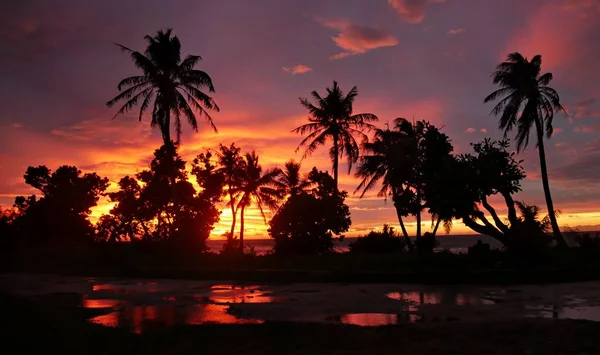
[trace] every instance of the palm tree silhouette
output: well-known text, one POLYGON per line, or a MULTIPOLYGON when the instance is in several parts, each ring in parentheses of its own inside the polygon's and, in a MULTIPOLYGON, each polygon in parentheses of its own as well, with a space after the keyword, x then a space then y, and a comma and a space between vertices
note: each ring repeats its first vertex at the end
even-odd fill
POLYGON ((219 108, 213 99, 200 90, 207 88, 211 92, 215 91, 211 78, 207 73, 193 68, 201 60, 201 56, 189 55, 181 61, 181 45, 178 37, 171 35, 172 30, 168 29, 164 32, 159 30, 154 37, 148 35, 144 37, 148 43, 144 54, 117 43, 123 51, 129 53, 136 67, 142 71, 142 75, 128 77, 120 81, 118 85, 119 95, 107 102, 107 106, 111 107, 121 100, 125 102, 113 118, 134 108, 141 101, 139 112, 140 122, 144 113, 152 105, 151 127, 158 126, 161 131, 164 143, 171 144, 170 130, 172 113, 174 117, 174 125, 178 143, 181 135, 181 114, 185 116, 194 130, 198 131, 196 111, 202 114, 216 132, 216 128, 211 117, 205 109, 219 111, 219 108))
POLYGON ((398 220, 407 245, 412 250, 412 245, 402 217, 410 215, 407 201, 412 199, 410 190, 404 187, 404 182, 410 179, 408 175, 412 170, 412 164, 407 157, 407 146, 406 139, 407 135, 403 133, 403 119, 397 119, 396 129, 392 130, 388 126, 384 129, 376 129, 373 140, 362 142, 363 153, 355 175, 363 179, 354 192, 362 191, 361 198, 381 180, 381 187, 377 196, 386 198, 391 195, 396 211, 398 220))
POLYGON ((235 228, 237 216, 236 199, 236 191, 240 184, 241 175, 242 173, 243 159, 240 154, 240 148, 236 147, 233 142, 229 147, 221 144, 217 153, 219 164, 220 166, 219 171, 224 174, 227 187, 227 193, 229 196, 229 205, 231 209, 232 217, 232 224, 230 234, 230 238, 234 237, 235 228))
POLYGON ((281 169, 271 169, 264 172, 260 164, 258 155, 254 152, 246 154, 241 168, 240 181, 235 193, 239 195, 239 201, 236 209, 240 209, 240 246, 241 252, 243 252, 244 240, 244 215, 245 209, 254 203, 258 208, 266 224, 267 222, 265 212, 265 207, 269 209, 276 209, 282 197, 280 193, 276 188, 276 180, 281 173, 281 169))
POLYGON ((552 227, 554 237, 559 246, 567 247, 566 242, 560 231, 555 214, 550 190, 544 146, 544 132, 547 138, 550 138, 553 132, 552 120, 556 112, 566 112, 561 104, 558 92, 547 85, 552 81, 553 77, 551 73, 541 74, 542 56, 537 54, 530 61, 519 53, 510 53, 506 61, 498 65, 493 75, 493 82, 501 87, 483 99, 485 103, 501 98, 503 99, 491 110, 493 115, 500 116, 499 128, 504 130, 505 137, 513 128, 517 128, 516 140, 518 153, 527 147, 531 128, 535 125, 543 186, 548 212, 552 227))
POLYGON ((371 131, 374 127, 370 122, 377 121, 378 117, 371 113, 353 114, 353 104, 358 93, 355 85, 345 96, 335 80, 331 88, 326 88, 327 94, 324 98, 315 90, 311 94, 315 102, 314 104, 305 98, 300 98, 301 103, 309 112, 309 122, 292 131, 302 135, 309 133, 299 145, 296 151, 305 146, 304 158, 310 155, 320 146, 331 140, 330 156, 332 160, 334 179, 337 190, 338 184, 338 168, 340 156, 347 155, 350 173, 353 164, 358 160, 359 152, 359 147, 355 139, 355 135, 366 141, 367 137, 362 131, 366 129, 371 131))
POLYGON ((301 164, 292 160, 286 162, 283 170, 275 182, 276 187, 282 196, 293 196, 308 190, 311 184, 306 175, 301 175, 300 172, 301 164))

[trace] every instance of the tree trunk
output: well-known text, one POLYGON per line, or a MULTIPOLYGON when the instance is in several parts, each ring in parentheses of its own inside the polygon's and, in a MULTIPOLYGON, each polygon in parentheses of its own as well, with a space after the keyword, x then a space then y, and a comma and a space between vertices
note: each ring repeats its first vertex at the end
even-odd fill
MULTIPOLYGON (((234 199, 232 194, 230 192, 230 199, 232 215, 232 224, 231 228, 230 237, 232 240, 234 237, 234 236, 236 221, 237 212, 234 205, 234 199)), ((230 184, 230 188, 231 190, 231 186, 230 184)))
POLYGON ((434 229, 432 233, 433 233, 433 236, 436 236, 437 231, 439 227, 441 220, 442 220, 441 217, 438 216, 438 218, 435 225, 434 229))
POLYGON ((468 227, 477 233, 489 236, 497 240, 506 245, 506 236, 501 233, 495 228, 492 229, 485 226, 479 224, 467 217, 463 218, 463 223, 468 227))
POLYGON ((511 226, 515 226, 517 223, 517 218, 515 204, 513 199, 510 193, 501 193, 505 200, 508 210, 508 218, 511 225, 511 226))
POLYGON ((336 190, 336 194, 338 191, 338 173, 339 157, 338 140, 338 136, 334 134, 333 141, 333 147, 335 155, 333 159, 333 171, 336 190))
POLYGON ((421 213, 422 209, 421 204, 421 192, 419 188, 417 191, 417 203, 418 205, 416 213, 416 220, 417 224, 416 229, 416 237, 417 249, 419 249, 421 236, 421 213))
POLYGON ((240 217, 241 215, 240 224, 240 253, 243 254, 244 252, 244 216, 245 206, 242 206, 241 208, 241 212, 240 217))
POLYGON ((488 211, 492 217, 494 221, 497 228, 505 234, 509 234, 509 228, 502 222, 497 214, 495 209, 488 203, 487 198, 485 195, 482 199, 482 204, 488 211))
POLYGON ((170 111, 171 110, 167 109, 165 114, 164 121, 159 127, 161 128, 161 132, 163 137, 164 144, 166 145, 171 144, 170 131, 170 111))
POLYGON ((393 197, 394 203, 394 204, 401 229, 404 236, 405 242, 410 251, 414 250, 414 248, 407 231, 403 222, 403 219, 399 208, 396 204, 396 202, 394 198, 393 197))
POLYGON ((535 121, 538 139, 538 148, 543 187, 548 211, 548 215, 550 219, 554 237, 559 247, 564 248, 569 248, 559 228, 556 217, 551 195, 549 183, 543 139, 544 139, 542 123, 541 118, 537 117, 535 121))

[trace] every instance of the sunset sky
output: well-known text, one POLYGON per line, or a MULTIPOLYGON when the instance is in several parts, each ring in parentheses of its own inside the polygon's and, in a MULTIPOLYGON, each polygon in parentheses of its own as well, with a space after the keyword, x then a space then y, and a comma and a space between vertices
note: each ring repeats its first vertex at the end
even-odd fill
MULTIPOLYGON (((154 151, 161 143, 160 132, 150 130, 148 117, 140 123, 134 113, 111 120, 116 110, 106 108, 104 103, 118 93, 116 85, 120 79, 138 73, 126 54, 118 50, 113 41, 142 51, 145 46, 143 36, 171 26, 181 41, 183 52, 204 57, 198 68, 210 73, 216 86, 214 98, 222 110, 212 116, 220 132, 216 135, 204 124, 197 134, 185 127, 180 153, 187 161, 205 148, 234 142, 245 151, 257 150, 263 166, 282 166, 285 160, 302 158, 294 152, 302 137, 289 131, 306 121, 307 114, 297 99, 316 89, 321 92, 336 79, 346 92, 356 85, 359 91, 354 111, 378 114, 381 125, 398 117, 430 120, 450 136, 457 152, 469 152, 469 144, 487 137, 502 138, 495 118, 489 116, 492 106, 483 104, 483 98, 494 89, 490 76, 495 66, 510 52, 519 51, 528 57, 543 54, 543 69, 554 73, 553 87, 558 90, 569 114, 555 117, 555 134, 547 144, 549 171, 556 207, 562 211, 561 226, 600 226, 600 8, 600 0, 216 0, 79 1, 72 0, 4 0, 0 5, 0 206, 10 207, 15 196, 34 193, 22 180, 28 165, 46 165, 52 169, 64 164, 75 165, 85 172, 95 171, 116 183, 123 176, 146 168, 154 151)), ((359 182, 343 166, 340 171, 341 188, 348 191, 353 222, 351 236, 386 223, 397 224, 393 207, 371 194, 362 199, 351 195, 359 182)), ((545 207, 535 143, 520 156, 529 175, 516 199, 545 207)), ((326 147, 302 162, 306 172, 313 166, 331 170, 326 147)), ((247 234, 264 237, 266 228, 254 210, 249 211, 247 234)), ((226 231, 230 215, 224 215, 214 234, 226 231)), ((111 206, 102 200, 93 217, 107 212, 111 206)), ((469 232, 459 222, 452 233, 469 232)))

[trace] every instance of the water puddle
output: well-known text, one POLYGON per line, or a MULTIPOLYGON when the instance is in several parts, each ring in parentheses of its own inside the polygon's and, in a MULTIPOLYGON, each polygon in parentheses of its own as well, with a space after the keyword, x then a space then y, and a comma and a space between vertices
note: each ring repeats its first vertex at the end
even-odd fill
POLYGON ((558 319, 585 320, 589 321, 600 322, 600 306, 582 306, 570 307, 572 306, 565 307, 544 305, 542 306, 526 306, 527 317, 539 318, 558 319))
POLYGON ((137 333, 180 325, 193 325, 213 323, 222 324, 251 324, 264 323, 259 319, 247 319, 236 316, 230 313, 230 304, 254 303, 270 303, 286 301, 290 298, 276 296, 261 286, 255 285, 247 285, 219 284, 201 288, 185 289, 171 287, 153 282, 137 282, 139 283, 119 284, 114 283, 97 284, 92 286, 92 293, 83 296, 81 303, 82 308, 97 309, 104 309, 108 312, 89 319, 89 322, 105 326, 125 328, 132 332, 137 333))
POLYGON ((272 293, 262 290, 260 286, 250 286, 228 285, 215 285, 211 287, 211 294, 208 298, 209 303, 222 304, 258 303, 270 303, 287 301, 290 299, 286 297, 273 296, 272 293))
POLYGON ((168 306, 126 306, 108 314, 97 316, 89 320, 89 322, 110 327, 118 327, 127 329, 132 332, 138 334, 148 331, 156 330, 181 325, 220 324, 256 324, 263 323, 263 320, 241 319, 228 313, 228 306, 211 304, 197 304, 199 305, 183 306, 170 305, 168 306))
POLYGON ((422 316, 421 315, 405 313, 401 314, 381 313, 354 313, 352 314, 347 314, 339 316, 329 317, 327 320, 331 322, 358 326, 371 327, 404 324, 410 324, 418 322, 422 320, 422 316))
POLYGON ((448 305, 464 306, 469 305, 493 305, 496 303, 491 299, 484 298, 476 295, 464 293, 442 292, 437 291, 435 292, 395 292, 387 293, 386 297, 397 300, 406 302, 409 306, 430 305, 437 305, 441 304, 448 305))

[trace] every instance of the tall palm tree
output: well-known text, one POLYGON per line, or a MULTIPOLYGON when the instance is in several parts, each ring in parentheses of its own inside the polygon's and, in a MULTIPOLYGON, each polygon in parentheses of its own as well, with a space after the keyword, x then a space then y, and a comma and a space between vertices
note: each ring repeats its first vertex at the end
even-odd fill
POLYGON ((301 164, 294 161, 295 160, 291 160, 286 162, 283 170, 276 181, 275 180, 275 185, 280 192, 281 196, 293 196, 301 193, 307 190, 311 186, 311 182, 308 180, 307 176, 302 176, 300 173, 301 164))
POLYGON ((337 190, 338 182, 338 172, 339 158, 346 154, 350 172, 353 164, 358 161, 359 149, 355 137, 360 137, 363 141, 368 138, 362 131, 375 128, 370 122, 377 121, 378 117, 371 113, 353 114, 353 104, 358 93, 355 85, 345 96, 335 80, 331 88, 326 88, 327 94, 324 98, 315 90, 311 94, 315 102, 314 104, 305 98, 300 98, 300 102, 309 112, 309 122, 292 131, 302 135, 309 133, 298 146, 297 152, 301 147, 305 147, 303 158, 310 155, 320 146, 331 140, 332 146, 329 151, 332 161, 334 178, 337 190))
POLYGON ((375 129, 374 140, 362 142, 363 153, 355 176, 363 178, 355 192, 362 190, 361 198, 381 180, 381 187, 377 196, 386 198, 391 195, 396 211, 398 220, 407 245, 412 249, 412 245, 402 217, 410 215, 409 200, 410 191, 404 187, 404 182, 408 180, 412 170, 410 159, 405 159, 407 155, 405 140, 406 135, 399 129, 392 130, 388 127, 384 129, 375 129))
POLYGON ((219 171, 224 174, 227 187, 227 193, 229 196, 229 203, 232 215, 232 224, 230 234, 230 238, 233 238, 235 230, 237 214, 236 201, 236 191, 239 186, 242 172, 243 160, 240 154, 240 148, 236 147, 233 142, 229 147, 221 144, 217 153, 219 164, 220 166, 219 171))
POLYGON ((243 253, 244 239, 244 217, 245 209, 253 204, 257 206, 266 224, 267 222, 265 212, 265 208, 272 209, 276 209, 281 198, 280 192, 276 188, 276 180, 281 173, 281 169, 274 169, 266 170, 264 174, 257 155, 254 151, 246 154, 242 165, 240 182, 236 192, 239 196, 238 209, 240 209, 240 248, 243 253))
POLYGON ((181 135, 181 114, 185 116, 194 130, 198 131, 197 116, 196 111, 205 118, 215 131, 217 131, 212 119, 206 110, 219 111, 219 107, 212 98, 201 90, 206 88, 211 92, 215 91, 211 78, 207 73, 193 68, 202 58, 196 55, 188 55, 181 61, 181 45, 178 37, 172 35, 172 29, 167 29, 164 33, 161 29, 154 37, 148 35, 144 37, 148 43, 144 54, 117 43, 122 50, 130 54, 132 60, 137 68, 141 70, 142 75, 132 76, 121 80, 117 87, 120 93, 106 104, 111 107, 120 101, 125 102, 113 118, 134 108, 141 101, 139 112, 139 121, 152 104, 151 127, 159 127, 165 144, 171 144, 170 125, 171 127, 171 113, 178 143, 181 135))
POLYGON ((565 112, 560 102, 559 96, 556 90, 548 86, 554 77, 551 73, 541 74, 542 56, 537 54, 530 61, 519 53, 510 53, 506 61, 498 65, 496 70, 493 74, 493 83, 501 87, 483 99, 485 103, 502 98, 494 108, 492 114, 500 117, 499 128, 504 130, 505 136, 513 129, 517 129, 516 139, 518 153, 527 147, 531 128, 535 126, 543 186, 548 212, 552 227, 554 237, 560 247, 567 247, 566 242, 560 231, 555 214, 550 190, 544 146, 544 135, 549 139, 553 132, 552 122, 555 113, 565 112))

